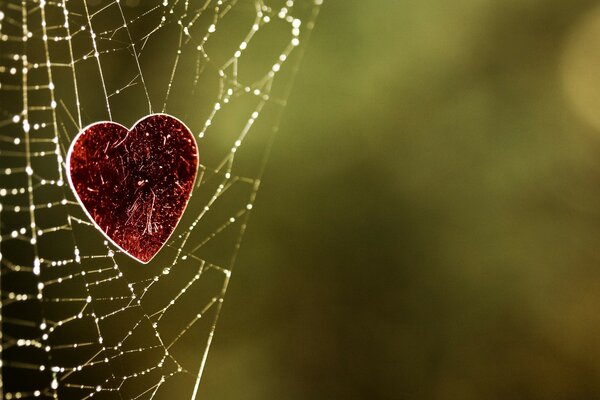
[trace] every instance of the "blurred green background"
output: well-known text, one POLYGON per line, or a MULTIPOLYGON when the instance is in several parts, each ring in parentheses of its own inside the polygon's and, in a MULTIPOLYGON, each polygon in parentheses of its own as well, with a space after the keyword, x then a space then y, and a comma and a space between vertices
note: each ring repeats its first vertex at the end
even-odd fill
POLYGON ((294 88, 235 270, 206 369, 201 396, 205 399, 588 399, 600 397, 600 101, 600 7, 597 2, 584 0, 334 1, 325 1, 294 88))

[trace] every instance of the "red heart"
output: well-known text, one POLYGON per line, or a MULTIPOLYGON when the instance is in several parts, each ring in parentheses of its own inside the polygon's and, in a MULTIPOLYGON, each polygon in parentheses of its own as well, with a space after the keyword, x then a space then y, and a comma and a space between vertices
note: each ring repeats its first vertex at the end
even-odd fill
POLYGON ((166 114, 152 114, 138 121, 131 130, 113 122, 100 122, 89 125, 78 133, 71 146, 67 158, 67 167, 69 182, 78 200, 97 227, 117 246, 126 253, 143 263, 148 263, 164 245, 176 227, 187 205, 196 177, 198 165, 197 144, 189 129, 179 120, 166 114))

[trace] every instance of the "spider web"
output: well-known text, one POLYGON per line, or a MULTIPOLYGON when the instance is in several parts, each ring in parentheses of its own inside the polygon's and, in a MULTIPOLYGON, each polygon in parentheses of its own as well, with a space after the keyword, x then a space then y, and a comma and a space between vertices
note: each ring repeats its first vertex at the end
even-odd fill
POLYGON ((0 316, 1 354, 0 399, 52 398, 57 399, 133 399, 196 398, 205 363, 241 240, 258 190, 272 137, 277 128, 301 53, 319 11, 321 0, 171 0, 167 1, 139 0, 25 0, 0 2, 0 316), (198 139, 200 159, 199 175, 187 209, 177 229, 158 255, 147 265, 138 264, 106 241, 80 208, 66 182, 65 158, 70 142, 82 127, 99 120, 112 120, 128 126, 142 116, 163 111, 184 120, 198 139))

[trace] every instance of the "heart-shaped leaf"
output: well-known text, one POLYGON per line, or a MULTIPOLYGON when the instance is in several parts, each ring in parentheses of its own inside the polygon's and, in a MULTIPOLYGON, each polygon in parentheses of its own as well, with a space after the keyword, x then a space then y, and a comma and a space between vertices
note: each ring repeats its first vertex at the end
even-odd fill
POLYGON ((78 133, 71 146, 67 158, 67 172, 70 184, 79 202, 93 222, 113 243, 130 256, 143 263, 149 262, 168 240, 182 216, 191 194, 198 168, 198 154, 196 141, 188 128, 180 120, 165 114, 152 114, 140 120, 130 129, 113 122, 99 122, 88 126, 78 133))

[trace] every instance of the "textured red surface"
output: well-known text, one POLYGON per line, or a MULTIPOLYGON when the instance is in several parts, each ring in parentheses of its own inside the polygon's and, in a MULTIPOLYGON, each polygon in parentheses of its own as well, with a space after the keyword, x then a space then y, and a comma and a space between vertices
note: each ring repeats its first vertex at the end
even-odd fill
POLYGON ((193 188, 198 166, 197 146, 194 137, 185 125, 173 117, 163 114, 153 114, 139 121, 131 130, 113 122, 101 122, 88 126, 76 138, 71 147, 68 159, 68 170, 71 185, 83 207, 96 224, 114 243, 131 256, 144 263, 149 262, 169 238, 183 214, 193 188))

